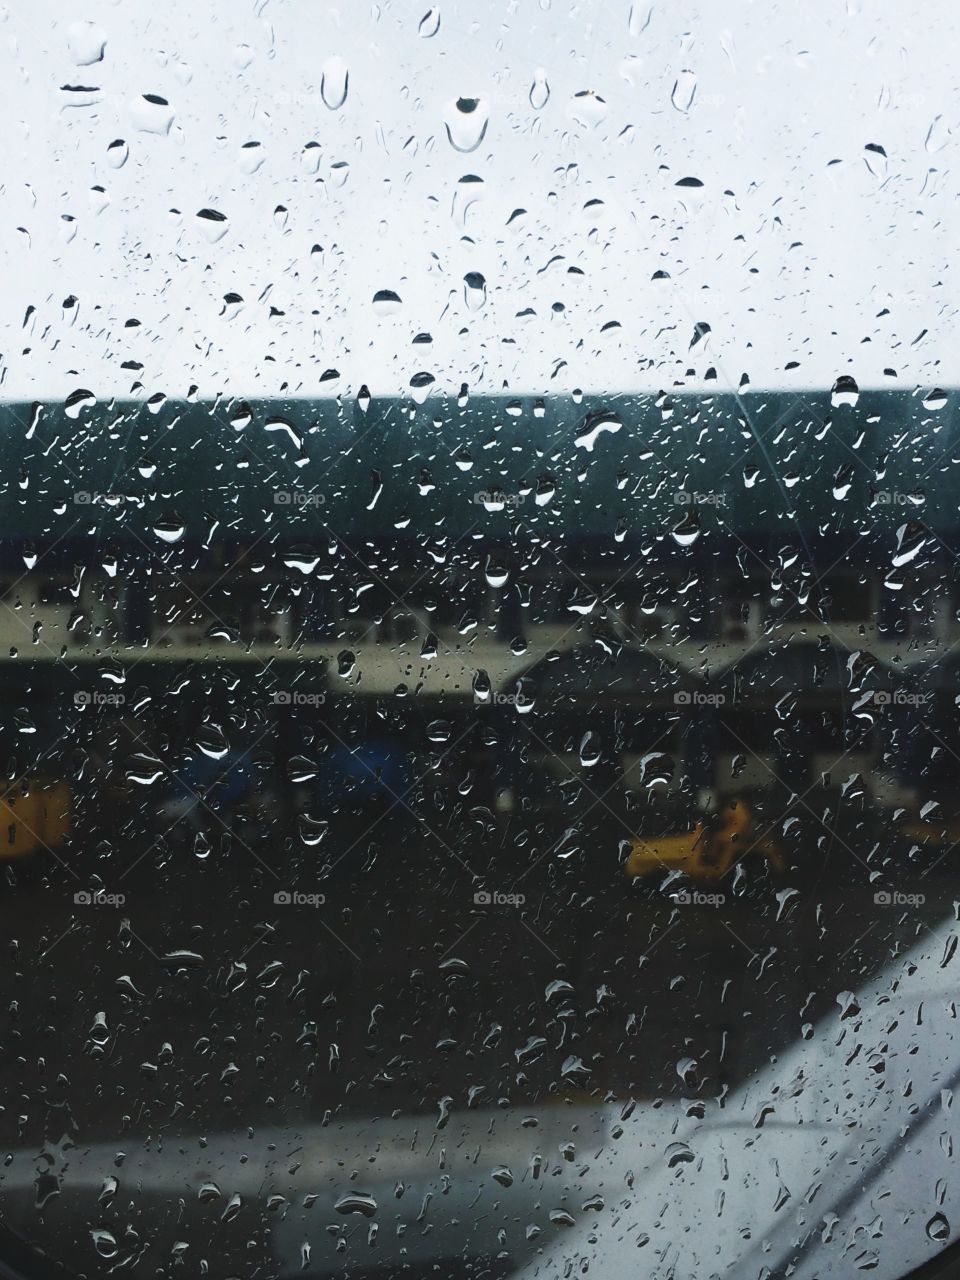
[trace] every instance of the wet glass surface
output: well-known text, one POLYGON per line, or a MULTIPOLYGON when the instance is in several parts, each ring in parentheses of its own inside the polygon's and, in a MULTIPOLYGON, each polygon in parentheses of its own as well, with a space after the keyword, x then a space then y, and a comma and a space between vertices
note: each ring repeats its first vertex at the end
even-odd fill
POLYGON ((949 31, 902 32, 866 5, 817 6, 817 24, 793 10, 559 6, 301 11, 277 3, 136 15, 104 3, 75 18, 44 2, 0 25, 19 90, 2 255, 8 281, 0 422, 0 717, 6 745, 0 819, 0 893, 5 925, 0 1258, 50 1274, 390 1276, 903 1276, 952 1242, 959 1218, 953 1172, 957 931, 960 427, 953 365, 951 71, 923 61, 949 31))

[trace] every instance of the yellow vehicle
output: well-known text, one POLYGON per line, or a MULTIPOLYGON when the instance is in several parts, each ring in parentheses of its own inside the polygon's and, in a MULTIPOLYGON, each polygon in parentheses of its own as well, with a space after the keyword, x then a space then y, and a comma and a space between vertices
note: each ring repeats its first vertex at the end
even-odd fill
POLYGON ((72 799, 69 785, 59 781, 45 785, 34 779, 28 785, 21 780, 0 795, 0 860, 19 858, 43 849, 54 849, 70 833, 72 799))
POLYGON ((784 872, 786 864, 777 844, 763 832, 757 831, 752 811, 741 801, 734 800, 727 803, 714 819, 698 822, 691 831, 656 837, 634 839, 625 864, 625 874, 632 879, 641 879, 658 873, 679 871, 697 881, 716 881, 722 878, 746 855, 756 854, 766 859, 777 872, 784 872))

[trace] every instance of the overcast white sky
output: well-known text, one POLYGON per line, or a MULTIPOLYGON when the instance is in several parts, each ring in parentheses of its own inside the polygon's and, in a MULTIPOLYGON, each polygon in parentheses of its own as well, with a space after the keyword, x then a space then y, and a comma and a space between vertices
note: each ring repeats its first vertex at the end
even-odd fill
POLYGON ((635 3, 624 0, 441 0, 427 20, 427 0, 333 5, 306 0, 16 1, 0 21, 0 73, 6 89, 1 239, 3 398, 54 398, 84 386, 99 395, 182 394, 195 382, 202 396, 352 393, 365 382, 376 395, 402 392, 416 372, 433 373, 437 390, 560 392, 693 386, 713 364, 723 386, 746 373, 754 386, 828 386, 843 372, 865 385, 919 387, 956 383, 958 196, 958 14, 955 1, 826 0, 635 3), (383 288, 399 294, 401 304, 381 316, 371 300, 383 288), (487 298, 465 299, 465 274, 483 275, 487 298), (457 111, 457 97, 481 99, 472 115, 457 111), (207 207, 226 216, 216 226, 195 216, 207 207), (697 320, 712 331, 688 352, 697 320), (169 109, 143 102, 144 93, 166 98, 169 109))

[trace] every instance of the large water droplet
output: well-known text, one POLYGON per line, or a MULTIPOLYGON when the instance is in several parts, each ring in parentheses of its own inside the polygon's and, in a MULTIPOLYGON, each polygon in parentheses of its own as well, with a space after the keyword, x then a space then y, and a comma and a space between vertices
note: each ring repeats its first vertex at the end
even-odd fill
POLYGON ((934 119, 928 130, 925 141, 925 148, 927 152, 932 154, 940 151, 948 144, 952 132, 942 116, 938 115, 934 119))
POLYGON ((98 1255, 104 1258, 114 1258, 118 1252, 118 1245, 115 1236, 108 1230, 104 1228, 97 1228, 90 1231, 91 1238, 95 1249, 98 1255))
POLYGON ((411 396, 418 405, 425 402, 435 381, 435 376, 427 372, 419 372, 410 379, 411 396))
POLYGON ((699 515, 695 509, 691 509, 684 516, 671 530, 671 535, 680 547, 688 547, 694 544, 700 535, 699 515))
POLYGON ((395 314, 402 308, 402 300, 399 294, 389 289, 381 289, 374 294, 372 302, 374 313, 380 317, 387 317, 395 314))
POLYGON ((589 413, 585 419, 575 440, 576 447, 582 448, 591 453, 598 438, 604 432, 617 433, 623 425, 620 415, 611 411, 597 410, 589 413))
POLYGON ((350 1192, 340 1197, 334 1204, 335 1211, 342 1214, 351 1214, 358 1213, 368 1217, 373 1217, 377 1212, 378 1206, 374 1197, 369 1194, 357 1192, 350 1192))
POLYGON ((121 169, 127 160, 129 155, 129 147, 125 140, 121 139, 116 139, 109 144, 107 151, 107 162, 115 169, 121 169))
POLYGON ((480 272, 470 271, 464 277, 464 293, 466 305, 472 310, 479 310, 484 306, 486 299, 486 279, 480 272))
POLYGON ((932 1240, 939 1242, 947 1240, 950 1235, 950 1228, 948 1220, 942 1212, 936 1212, 928 1221, 925 1228, 927 1236, 932 1240))
POLYGON ((324 103, 330 110, 337 110, 343 106, 347 97, 349 85, 349 70, 343 59, 337 55, 333 55, 323 64, 321 79, 321 96, 324 103))
POLYGON ((67 40, 71 58, 76 66, 88 66, 102 61, 107 40, 106 33, 92 21, 76 21, 67 28, 67 40))
POLYGON ((664 1153, 668 1168, 674 1168, 693 1162, 695 1158, 694 1153, 686 1143, 678 1141, 669 1144, 666 1148, 664 1153))
POLYGON ((153 528, 153 533, 165 543, 172 544, 181 540, 185 532, 185 525, 179 517, 171 515, 163 518, 156 523, 153 528))
POLYGON ((529 93, 529 101, 534 110, 542 110, 546 105, 550 96, 550 89, 544 68, 537 68, 529 93))
POLYGON ((688 112, 693 104, 697 88, 697 78, 694 72, 688 69, 683 69, 679 73, 674 83, 671 95, 671 102, 675 109, 683 113, 688 112))
POLYGON ((131 101, 130 108, 135 126, 140 131, 164 136, 168 134, 175 115, 174 110, 165 98, 154 94, 145 94, 131 101))
POLYGON ((418 32, 421 38, 431 38, 436 35, 440 27, 441 17, 439 8, 435 6, 429 9, 420 20, 418 28, 418 32))
POLYGON ((887 155, 882 145, 874 143, 868 143, 864 149, 864 157, 868 170, 873 176, 882 181, 887 176, 888 166, 887 155))
POLYGON ((461 97, 448 106, 445 116, 445 125, 449 142, 459 152, 469 153, 477 149, 484 138, 489 120, 489 108, 486 102, 480 98, 461 97))
POLYGON ((196 215, 197 225, 208 242, 214 243, 222 239, 228 229, 228 221, 225 214, 213 209, 203 208, 196 215))
POLYGON ((850 375, 842 375, 835 382, 831 390, 831 404, 834 408, 844 406, 855 407, 859 398, 859 388, 855 380, 850 375))

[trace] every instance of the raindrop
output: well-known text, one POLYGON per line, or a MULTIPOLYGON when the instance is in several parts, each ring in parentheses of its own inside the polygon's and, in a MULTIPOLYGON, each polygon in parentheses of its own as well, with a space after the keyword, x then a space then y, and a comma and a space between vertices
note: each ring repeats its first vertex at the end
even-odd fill
POLYGON ((864 158, 868 169, 873 176, 881 180, 886 177, 888 166, 887 155, 882 145, 874 143, 870 143, 865 146, 864 150, 865 154, 864 158))
POLYGON ((166 99, 154 94, 146 94, 132 101, 130 107, 135 126, 140 131, 164 136, 168 134, 175 115, 174 110, 166 99))
POLYGON ((485 278, 480 272, 470 271, 464 277, 464 289, 465 301, 468 308, 475 311, 480 309, 484 306, 486 299, 486 283, 485 278))
POLYGON ((850 375, 842 375, 834 383, 831 392, 831 405, 835 408, 843 406, 855 407, 859 398, 859 389, 855 380, 850 375))
POLYGON ((569 107, 569 113, 574 120, 587 127, 593 127, 599 124, 605 118, 608 109, 606 100, 591 89, 576 92, 569 107))
POLYGON ((337 656, 337 672, 338 676, 345 678, 349 677, 354 669, 356 661, 356 657, 354 653, 348 650, 343 650, 337 656))
POLYGON ((240 169, 245 175, 252 175, 263 165, 265 154, 261 142, 252 139, 242 145, 239 161, 240 169))
POLYGON ((375 314, 379 317, 386 317, 396 314, 402 306, 402 300, 399 294, 389 289, 381 289, 374 294, 372 303, 375 314))
POLYGON ((699 516, 696 509, 691 509, 683 517, 671 530, 671 535, 677 544, 682 547, 688 547, 694 544, 700 536, 699 516))
POLYGON ((947 1240, 950 1235, 950 1228, 948 1220, 942 1212, 936 1212, 928 1221, 925 1228, 927 1236, 934 1241, 941 1242, 947 1240))
POLYGON ((67 39, 71 58, 76 66, 90 66, 103 60, 107 38, 105 32, 94 23, 89 21, 80 21, 70 24, 67 30, 67 39))
POLYGON ((685 69, 680 71, 674 83, 671 95, 671 102, 675 109, 683 113, 688 112, 693 104, 697 88, 697 78, 693 71, 685 69))
POLYGON ((221 1216, 221 1221, 228 1222, 232 1221, 236 1217, 240 1210, 241 1206, 241 1198, 238 1193, 234 1193, 230 1198, 221 1216))
POLYGON ((283 564, 288 568, 296 570, 305 576, 310 575, 316 568, 320 560, 320 555, 310 548, 299 546, 293 548, 283 557, 283 564))
POLYGON ((676 1168, 684 1164, 692 1163, 695 1158, 694 1153, 686 1143, 677 1141, 669 1144, 666 1148, 664 1153, 668 1168, 676 1168))
POLYGON ((208 242, 215 243, 224 237, 228 228, 227 216, 215 209, 205 208, 197 212, 196 217, 198 225, 208 242))
POLYGON ((485 101, 479 98, 461 97, 447 107, 445 125, 449 143, 459 152, 468 153, 477 149, 483 140, 489 120, 489 108, 485 101))
POLYGON ((335 1211, 344 1215, 359 1213, 366 1217, 372 1217, 377 1213, 378 1205, 373 1195, 356 1192, 350 1192, 340 1197, 334 1204, 335 1211))
POLYGON ((107 151, 107 162, 115 169, 121 169, 127 160, 129 155, 129 147, 125 140, 121 139, 116 139, 109 144, 107 151))
POLYGON ((550 96, 550 89, 545 70, 540 67, 535 73, 529 92, 529 101, 534 110, 540 111, 546 106, 550 96))
POLYGON ((104 1258, 114 1258, 118 1252, 118 1244, 114 1235, 108 1230, 104 1228, 91 1229, 90 1235, 95 1249, 98 1255, 104 1258))
POLYGON ((347 98, 349 83, 349 73, 347 65, 341 57, 334 55, 327 59, 323 66, 321 78, 321 95, 324 103, 330 110, 337 110, 343 106, 347 98))
POLYGON ((503 563, 497 560, 492 556, 488 556, 485 571, 485 577, 488 584, 493 587, 500 588, 505 585, 509 577, 509 570, 503 563))
POLYGON ((431 38, 436 35, 440 27, 441 17, 439 8, 435 6, 428 10, 420 20, 418 28, 418 32, 421 38, 431 38))
POLYGON ((410 381, 410 385, 412 397, 417 404, 423 404, 430 393, 430 389, 435 382, 435 376, 427 372, 420 372, 412 376, 410 381))
POLYGON ((165 543, 172 544, 181 540, 185 532, 185 525, 179 517, 171 515, 163 518, 153 526, 153 533, 165 543))
POLYGON ((586 417, 574 442, 576 447, 584 449, 591 453, 598 438, 604 432, 617 433, 623 425, 622 418, 617 414, 610 411, 599 410, 590 412, 586 417))
POLYGON ((197 744, 201 752, 210 759, 217 760, 223 759, 227 754, 229 747, 222 730, 217 726, 208 724, 201 727, 197 737, 197 744))
POLYGON ((84 408, 93 407, 97 402, 93 393, 85 389, 79 389, 69 394, 64 403, 64 412, 68 418, 77 419, 84 408))
POLYGON ((943 149, 949 141, 951 136, 951 131, 941 115, 937 115, 929 127, 925 140, 925 148, 927 152, 933 154, 943 149))

